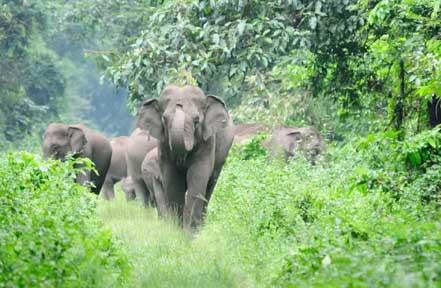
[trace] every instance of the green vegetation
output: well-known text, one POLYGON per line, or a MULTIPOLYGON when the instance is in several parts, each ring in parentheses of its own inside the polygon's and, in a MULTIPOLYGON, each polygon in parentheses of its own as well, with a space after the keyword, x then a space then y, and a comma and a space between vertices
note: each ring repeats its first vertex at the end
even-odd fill
POLYGON ((172 220, 158 220, 153 209, 145 210, 135 203, 126 203, 120 192, 115 202, 109 203, 102 200, 99 204, 99 216, 123 243, 134 269, 132 274, 137 287, 335 287, 348 285, 358 287, 438 287, 441 283, 439 262, 441 243, 439 200, 439 165, 441 159, 435 156, 422 162, 414 162, 414 153, 424 153, 441 145, 439 131, 418 136, 406 142, 399 141, 396 133, 368 136, 341 147, 331 149, 328 160, 312 166, 303 159, 296 159, 287 165, 278 161, 268 164, 263 156, 243 161, 244 150, 250 152, 255 143, 243 149, 235 148, 229 159, 209 207, 209 215, 207 223, 195 240, 189 241, 172 220), (406 169, 410 164, 414 169, 406 169))
POLYGON ((143 0, 0 0, 0 287, 341 287, 441 287, 441 136, 439 128, 430 129, 429 120, 440 107, 435 105, 441 94, 441 0, 175 0, 165 1, 143 0), (41 135, 48 122, 83 122, 111 136, 130 133, 133 118, 141 101, 158 96, 164 86, 170 83, 199 85, 208 94, 216 94, 225 99, 236 122, 257 122, 270 125, 313 126, 319 129, 328 146, 323 159, 313 166, 302 158, 293 158, 289 164, 266 161, 266 152, 259 144, 266 137, 262 134, 243 147, 233 147, 209 206, 206 224, 194 240, 189 240, 172 219, 158 219, 153 208, 145 209, 135 202, 126 203, 120 191, 115 201, 96 200, 86 189, 73 183, 73 162, 43 161, 39 159, 41 135))
POLYGON ((41 135, 46 125, 52 121, 85 122, 102 130, 111 135, 130 132, 131 118, 125 108, 125 89, 117 89, 106 81, 100 82, 100 73, 91 59, 86 59, 84 49, 96 49, 99 45, 93 41, 79 42, 75 37, 75 27, 61 25, 63 12, 65 1, 19 1, 1 0, 0 5, 0 74, 0 147, 4 148, 9 143, 16 145, 33 134, 41 135), (120 121, 109 121, 110 115, 119 117, 120 121), (109 98, 113 105, 109 105, 109 98))
POLYGON ((96 201, 86 188, 73 183, 74 161, 63 163, 56 161, 41 162, 35 155, 26 153, 11 153, 0 158, 0 281, 0 287, 109 287, 122 286, 129 274, 128 258, 121 252, 120 245, 111 239, 111 231, 102 228, 95 213, 96 201))
MULTIPOLYGON (((243 266, 264 286, 320 287, 327 286, 396 287, 407 285, 414 287, 438 286, 440 272, 438 263, 441 234, 437 231, 439 227, 439 201, 427 201, 427 190, 433 196, 439 193, 426 173, 433 175, 429 170, 421 175, 421 171, 407 171, 408 150, 401 147, 421 147, 419 151, 424 151, 424 147, 430 147, 434 135, 439 142, 440 135, 433 133, 406 143, 398 141, 396 134, 372 135, 331 151, 327 162, 312 167, 300 158, 286 166, 280 162, 266 165, 264 159, 238 160, 233 155, 219 185, 210 208, 210 223, 216 223, 228 232, 221 237, 229 239, 228 251, 234 251, 234 259, 243 259, 243 266)), ((430 166, 437 170, 433 161, 430 166)))
POLYGON ((257 143, 262 137, 244 147, 234 147, 209 207, 207 223, 194 240, 189 239, 171 218, 158 220, 154 208, 145 209, 135 202, 126 202, 120 190, 115 201, 99 200, 97 211, 94 197, 84 188, 70 182, 73 162, 42 162, 30 153, 8 154, 1 158, 1 205, 2 233, 0 239, 2 285, 69 286, 180 287, 314 287, 349 285, 372 287, 396 287, 409 285, 413 287, 437 287, 440 283, 441 232, 440 225, 440 155, 436 152, 441 144, 441 136, 435 129, 402 142, 396 133, 374 134, 353 141, 341 147, 331 147, 326 159, 314 166, 302 158, 294 159, 287 165, 276 160, 269 164, 257 143))

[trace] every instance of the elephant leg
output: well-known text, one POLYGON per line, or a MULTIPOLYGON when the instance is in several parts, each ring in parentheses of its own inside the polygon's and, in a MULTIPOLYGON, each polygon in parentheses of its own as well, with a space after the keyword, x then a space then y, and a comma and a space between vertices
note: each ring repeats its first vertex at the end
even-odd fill
POLYGON ((197 228, 202 224, 204 207, 208 204, 207 193, 207 187, 210 179, 210 175, 213 171, 208 167, 212 167, 212 166, 209 160, 204 161, 199 161, 193 164, 188 171, 187 176, 188 190, 187 192, 183 218, 184 224, 184 228, 190 233, 192 229, 197 228))
POLYGON ((143 205, 147 206, 152 203, 150 202, 152 201, 150 193, 148 189, 143 180, 144 179, 136 179, 132 178, 133 180, 133 184, 135 192, 136 198, 140 200, 143 204, 143 205))
POLYGON ((152 181, 152 191, 154 191, 155 200, 157 207, 158 214, 161 218, 161 216, 165 216, 167 212, 167 207, 166 205, 167 201, 164 193, 162 184, 159 179, 153 178, 152 181))
POLYGON ((109 200, 114 199, 115 196, 114 191, 114 185, 116 181, 110 177, 106 177, 103 186, 101 190, 101 195, 104 199, 109 200))
POLYGON ((166 215, 167 211, 166 212, 167 202, 164 193, 162 184, 159 179, 159 178, 154 176, 153 174, 148 171, 143 171, 143 179, 146 186, 149 191, 150 191, 152 198, 154 198, 155 206, 157 207, 158 215, 162 216, 166 215))
POLYGON ((220 174, 220 169, 218 170, 216 170, 210 178, 208 182, 207 187, 206 197, 207 202, 204 203, 203 212, 202 217, 205 218, 207 208, 213 192, 217 182, 218 178, 220 174))
POLYGON ((185 202, 185 193, 187 189, 185 178, 185 174, 177 170, 173 163, 161 163, 161 174, 163 177, 162 188, 165 193, 164 198, 166 209, 172 213, 176 213, 177 217, 181 225, 182 223, 184 206, 185 202))

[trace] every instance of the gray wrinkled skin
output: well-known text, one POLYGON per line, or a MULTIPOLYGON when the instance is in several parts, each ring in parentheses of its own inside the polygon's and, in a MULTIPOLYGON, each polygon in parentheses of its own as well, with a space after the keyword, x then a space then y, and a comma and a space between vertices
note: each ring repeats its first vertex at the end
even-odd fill
POLYGON ((176 211, 186 231, 199 227, 202 223, 205 211, 218 178, 233 141, 234 133, 234 126, 222 100, 214 96, 206 96, 200 88, 191 86, 178 87, 174 86, 168 86, 163 91, 159 99, 153 99, 145 101, 140 110, 137 126, 146 130, 159 141, 158 148, 159 165, 166 204, 167 209, 176 211))
POLYGON ((93 186, 91 190, 94 194, 99 194, 107 173, 111 161, 112 153, 112 149, 110 143, 104 136, 97 132, 86 127, 82 124, 69 125, 60 123, 52 123, 48 125, 43 137, 43 159, 51 158, 60 160, 64 160, 68 154, 72 154, 76 157, 87 158, 91 160, 95 165, 98 175, 94 172, 81 173, 77 175, 76 180, 79 184, 84 184, 88 182, 92 182, 93 186))
POLYGON ((129 175, 128 177, 123 178, 121 181, 121 188, 125 195, 127 201, 134 200, 136 197, 135 190, 132 179, 129 175))
POLYGON ((127 176, 127 168, 125 154, 126 148, 129 138, 125 136, 113 138, 110 142, 112 149, 112 154, 111 161, 106 177, 104 184, 101 190, 101 194, 103 198, 109 200, 114 198, 114 185, 120 181, 127 176))
POLYGON ((134 188, 136 199, 140 200, 144 205, 154 205, 153 197, 144 182, 141 169, 142 163, 144 159, 148 152, 157 147, 157 140, 150 135, 148 131, 146 131, 136 128, 131 134, 127 143, 125 154, 127 166, 127 174, 131 179, 134 188))
POLYGON ((286 161, 297 153, 302 153, 314 164, 318 156, 324 152, 325 146, 321 136, 317 130, 309 127, 302 128, 278 127, 273 130, 270 138, 263 142, 263 146, 269 151, 269 157, 272 158, 276 156, 282 156, 286 161))
POLYGON ((156 205, 159 217, 167 214, 167 206, 166 196, 163 189, 163 181, 160 170, 159 164, 159 160, 158 149, 156 148, 148 152, 142 164, 142 173, 144 182, 149 190, 152 194, 156 205))

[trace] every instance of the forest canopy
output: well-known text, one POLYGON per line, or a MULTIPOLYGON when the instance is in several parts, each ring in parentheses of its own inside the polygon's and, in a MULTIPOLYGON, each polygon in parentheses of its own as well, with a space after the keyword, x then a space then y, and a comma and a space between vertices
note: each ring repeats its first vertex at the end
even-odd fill
POLYGON ((123 118, 123 126, 131 126, 123 100, 127 94, 129 110, 134 113, 142 100, 157 97, 164 86, 170 83, 197 84, 207 92, 222 96, 233 109, 237 121, 254 120, 316 126, 338 134, 348 127, 367 132, 371 129, 391 129, 415 132, 427 126, 427 104, 433 95, 439 95, 441 85, 439 67, 441 50, 440 39, 440 1, 424 0, 405 1, 391 0, 376 1, 368 0, 303 1, 293 0, 262 1, 224 0, 213 1, 80 0, 76 1, 2 1, 0 17, 0 43, 2 72, 0 82, 3 115, 0 124, 6 131, 3 136, 11 142, 29 132, 35 123, 45 122, 48 115, 55 118, 80 117, 109 132, 126 133, 129 129, 121 127, 107 127, 105 114, 100 112, 105 107, 123 118), (110 109, 105 103, 114 103, 110 109))

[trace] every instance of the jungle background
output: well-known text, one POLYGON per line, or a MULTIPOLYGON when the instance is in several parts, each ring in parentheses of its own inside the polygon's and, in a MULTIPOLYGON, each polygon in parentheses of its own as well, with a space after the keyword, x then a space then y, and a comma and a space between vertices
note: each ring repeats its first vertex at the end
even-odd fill
POLYGON ((49 286, 111 287, 115 286, 154 287, 438 287, 441 282, 441 225, 439 208, 441 199, 441 137, 437 128, 438 97, 441 93, 441 0, 279 0, 269 1, 247 0, 95 0, 62 1, 58 0, 1 0, 0 5, 0 146, 2 150, 0 174, 0 287, 49 286), (327 148, 323 161, 313 166, 300 156, 289 163, 267 162, 257 139, 244 147, 233 147, 209 208, 207 223, 195 240, 190 241, 181 233, 172 219, 158 220, 153 209, 144 209, 135 203, 125 203, 120 194, 114 202, 97 201, 82 188, 66 180, 72 176, 73 164, 40 160, 41 136, 47 124, 56 121, 87 124, 110 137, 130 134, 137 110, 143 100, 156 97, 168 83, 199 85, 206 93, 220 95, 226 102, 236 122, 261 122, 269 125, 312 126, 318 128, 326 140, 327 148))

